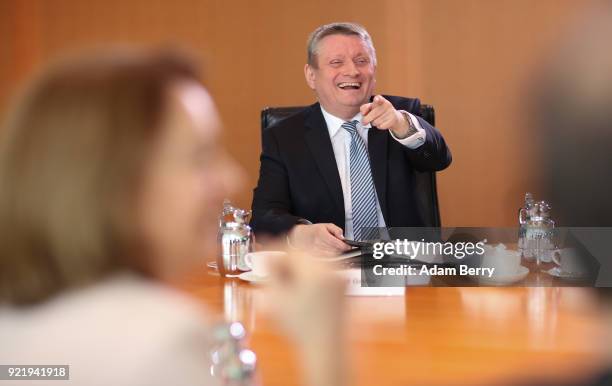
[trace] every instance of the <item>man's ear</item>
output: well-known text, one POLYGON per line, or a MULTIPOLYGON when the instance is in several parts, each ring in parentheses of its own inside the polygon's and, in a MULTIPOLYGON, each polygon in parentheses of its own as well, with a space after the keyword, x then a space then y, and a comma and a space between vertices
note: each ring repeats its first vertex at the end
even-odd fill
POLYGON ((308 64, 306 64, 304 68, 304 72, 306 81, 309 87, 314 90, 315 88, 315 70, 308 64))

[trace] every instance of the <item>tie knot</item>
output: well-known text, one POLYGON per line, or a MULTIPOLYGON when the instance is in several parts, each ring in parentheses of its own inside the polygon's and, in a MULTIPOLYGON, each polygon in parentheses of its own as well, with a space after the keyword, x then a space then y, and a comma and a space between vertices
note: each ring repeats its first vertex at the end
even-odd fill
POLYGON ((350 134, 356 133, 356 129, 358 122, 357 120, 352 120, 354 121, 347 121, 342 124, 341 127, 348 131, 350 134))

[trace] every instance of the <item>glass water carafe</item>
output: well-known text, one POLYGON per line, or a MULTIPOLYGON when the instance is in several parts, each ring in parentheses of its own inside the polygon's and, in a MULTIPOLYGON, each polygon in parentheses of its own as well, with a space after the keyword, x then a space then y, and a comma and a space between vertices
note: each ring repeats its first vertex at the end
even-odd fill
POLYGON ((542 262, 549 262, 551 254, 555 247, 554 238, 554 232, 555 224, 550 215, 550 205, 544 201, 534 202, 529 218, 526 223, 525 244, 525 248, 529 255, 535 260, 538 265, 542 262))
POLYGON ((217 266, 219 271, 222 276, 237 276, 247 269, 244 264, 244 256, 250 251, 251 245, 252 231, 248 223, 251 213, 251 211, 234 207, 226 199, 219 223, 219 230, 218 239, 220 246, 220 251, 217 260, 217 266))

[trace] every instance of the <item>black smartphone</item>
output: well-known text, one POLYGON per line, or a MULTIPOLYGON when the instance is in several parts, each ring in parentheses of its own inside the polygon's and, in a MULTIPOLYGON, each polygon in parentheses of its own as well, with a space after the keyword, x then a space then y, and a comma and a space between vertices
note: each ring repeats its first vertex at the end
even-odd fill
POLYGON ((361 241, 345 239, 343 241, 347 244, 353 247, 362 248, 367 247, 371 247, 373 243, 365 241, 361 241))

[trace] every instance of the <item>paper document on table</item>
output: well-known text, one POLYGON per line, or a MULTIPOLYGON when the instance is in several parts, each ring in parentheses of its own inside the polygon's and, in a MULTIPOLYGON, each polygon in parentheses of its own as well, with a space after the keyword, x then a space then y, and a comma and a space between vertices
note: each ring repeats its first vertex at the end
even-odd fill
POLYGON ((339 271, 340 275, 347 281, 346 295, 353 296, 404 296, 407 287, 412 286, 421 286, 428 285, 430 281, 430 276, 426 274, 412 275, 406 277, 405 285, 392 287, 386 286, 362 286, 362 270, 358 268, 352 268, 339 271))
POLYGON ((361 274, 361 269, 353 268, 351 269, 346 269, 339 272, 346 281, 347 285, 345 294, 351 296, 403 296, 405 292, 405 287, 362 287, 361 274))

